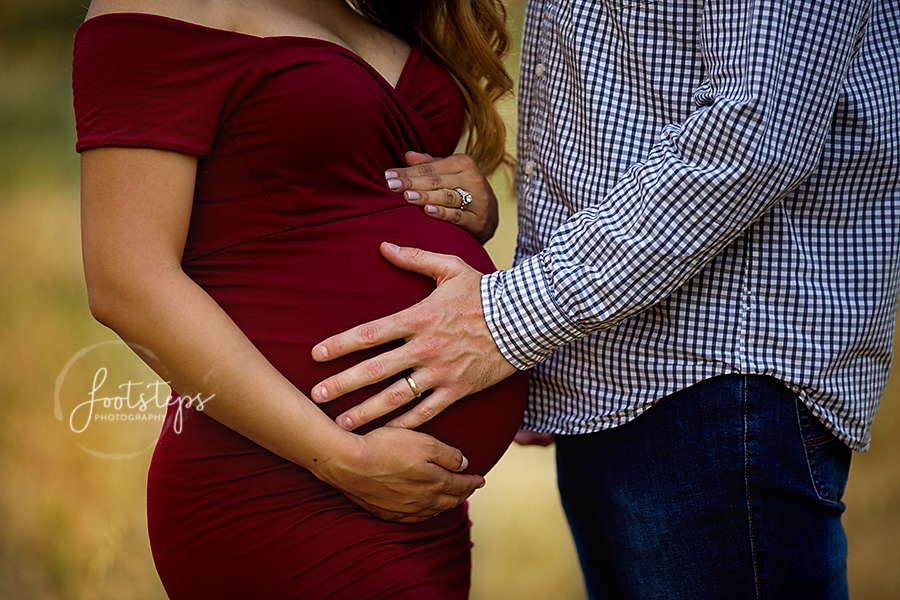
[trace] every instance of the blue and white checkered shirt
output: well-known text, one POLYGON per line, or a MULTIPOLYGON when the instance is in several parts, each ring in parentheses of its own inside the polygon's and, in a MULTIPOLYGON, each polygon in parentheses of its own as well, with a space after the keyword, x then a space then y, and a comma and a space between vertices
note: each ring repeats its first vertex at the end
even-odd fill
POLYGON ((519 237, 515 267, 482 278, 482 299, 487 321, 502 353, 519 369, 532 368, 532 397, 524 426, 535 430, 576 435, 620 425, 638 416, 656 400, 706 378, 724 374, 768 374, 783 380, 849 446, 864 451, 889 370, 900 277, 900 0, 706 0, 528 0, 521 71, 517 182, 519 237))

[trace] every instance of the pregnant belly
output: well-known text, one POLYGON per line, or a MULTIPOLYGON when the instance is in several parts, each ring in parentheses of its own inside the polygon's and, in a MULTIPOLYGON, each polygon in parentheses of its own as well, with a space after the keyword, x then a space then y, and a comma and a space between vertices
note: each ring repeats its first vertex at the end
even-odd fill
MULTIPOLYGON (((313 345, 331 335, 413 305, 434 290, 434 280, 393 267, 378 252, 379 243, 386 241, 459 256, 482 273, 495 269, 478 242, 456 226, 426 218, 416 207, 405 207, 310 228, 292 230, 236 246, 185 264, 185 271, 222 306, 257 347, 303 393, 309 395, 312 386, 327 377, 387 349, 382 347, 323 364, 315 363, 309 356, 313 345)), ((495 386, 458 402, 419 429, 463 451, 470 462, 469 472, 485 473, 504 453, 522 420, 528 379, 522 373, 495 386)), ((321 406, 332 418, 395 381, 400 375, 321 406)), ((373 423, 377 427, 411 405, 373 423)))

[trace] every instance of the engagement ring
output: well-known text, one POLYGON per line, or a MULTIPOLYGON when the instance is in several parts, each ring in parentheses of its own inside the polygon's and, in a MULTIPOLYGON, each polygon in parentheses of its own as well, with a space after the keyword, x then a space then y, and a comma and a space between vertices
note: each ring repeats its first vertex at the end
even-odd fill
POLYGON ((468 192, 460 188, 453 188, 460 196, 462 200, 459 209, 461 210, 465 210, 468 204, 472 203, 472 195, 468 192))

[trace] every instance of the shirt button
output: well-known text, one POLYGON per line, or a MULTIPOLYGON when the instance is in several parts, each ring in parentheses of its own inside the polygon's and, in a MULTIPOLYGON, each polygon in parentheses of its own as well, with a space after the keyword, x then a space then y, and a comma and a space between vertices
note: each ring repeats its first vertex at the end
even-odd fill
POLYGON ((540 78, 543 76, 544 72, 544 67, 542 63, 538 63, 535 68, 534 74, 535 73, 536 78, 540 78))
POLYGON ((534 168, 534 163, 531 161, 527 161, 524 165, 524 173, 529 176, 533 174, 534 168))

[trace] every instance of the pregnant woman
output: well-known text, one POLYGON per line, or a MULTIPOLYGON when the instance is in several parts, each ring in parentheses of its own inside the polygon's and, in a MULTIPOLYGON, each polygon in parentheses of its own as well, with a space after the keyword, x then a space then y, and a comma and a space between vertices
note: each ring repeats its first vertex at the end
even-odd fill
POLYGON ((454 150, 468 116, 471 152, 489 172, 503 159, 503 135, 492 101, 510 86, 498 58, 506 42, 503 10, 492 0, 393 3, 328 1, 95 0, 75 39, 73 84, 82 170, 82 221, 85 270, 92 313, 134 347, 183 399, 203 398, 202 408, 172 405, 152 460, 148 480, 148 523, 154 562, 170 598, 343 598, 442 599, 467 597, 470 567, 468 521, 463 501, 504 451, 519 427, 527 382, 518 377, 460 402, 418 431, 386 426, 347 433, 333 419, 372 393, 368 388, 321 407, 309 400, 311 386, 357 361, 317 364, 310 359, 311 346, 325 337, 416 303, 434 288, 433 280, 394 268, 378 254, 382 240, 456 255, 485 272, 494 268, 477 239, 491 232, 461 228, 411 205, 384 185, 384 168, 400 163, 409 150, 443 157, 454 150))

